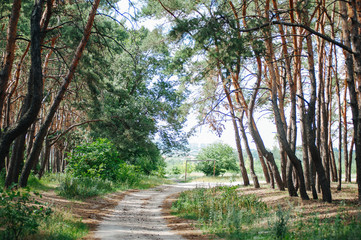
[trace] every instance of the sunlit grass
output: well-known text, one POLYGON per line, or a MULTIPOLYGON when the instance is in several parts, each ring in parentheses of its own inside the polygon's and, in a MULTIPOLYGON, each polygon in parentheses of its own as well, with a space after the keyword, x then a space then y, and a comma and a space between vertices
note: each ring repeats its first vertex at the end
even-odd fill
POLYGON ((351 206, 342 201, 338 203, 331 205, 336 213, 324 215, 330 211, 320 208, 319 204, 314 205, 314 208, 297 208, 285 198, 284 200, 280 201, 278 206, 271 206, 263 208, 264 204, 254 195, 245 193, 234 187, 218 187, 211 189, 197 189, 183 192, 173 206, 174 213, 180 217, 196 220, 200 228, 207 234, 213 234, 224 239, 293 239, 298 240, 309 239, 313 240, 330 239, 348 239, 352 240, 360 239, 361 225, 361 208, 355 211, 355 205, 350 212, 346 208, 351 206))
POLYGON ((57 210, 50 217, 41 222, 39 229, 41 230, 37 234, 24 239, 27 240, 59 240, 57 239, 66 240, 72 240, 79 239, 87 235, 89 230, 86 224, 82 223, 80 219, 74 218, 71 213, 57 210))

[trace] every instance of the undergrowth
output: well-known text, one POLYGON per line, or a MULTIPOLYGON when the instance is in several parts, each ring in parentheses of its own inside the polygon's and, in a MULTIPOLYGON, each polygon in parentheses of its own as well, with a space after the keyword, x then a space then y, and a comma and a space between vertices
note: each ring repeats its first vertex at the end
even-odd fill
POLYGON ((90 178, 86 177, 80 178, 76 178, 66 177, 64 181, 60 185, 58 191, 59 195, 67 198, 80 199, 84 199, 90 197, 101 195, 111 192, 115 191, 115 187, 112 181, 102 179, 90 178))
POLYGON ((11 186, 13 187, 4 190, 0 189, 0 239, 8 240, 18 239, 22 239, 26 236, 34 234, 38 232, 39 227, 41 219, 46 219, 52 212, 52 210, 37 201, 32 194, 39 195, 38 193, 31 193, 29 189, 17 190, 15 186, 11 186))
POLYGON ((173 204, 172 208, 179 216, 198 220, 205 231, 223 237, 227 237, 239 239, 243 239, 243 233, 242 229, 253 224, 257 220, 268 214, 268 207, 254 195, 239 195, 236 190, 238 186, 228 187, 222 186, 208 189, 200 188, 181 193, 178 200, 173 204))
POLYGON ((202 188, 186 191, 180 194, 178 200, 174 202, 172 207, 173 213, 180 217, 197 220, 199 226, 205 233, 215 235, 224 239, 290 239, 301 240, 305 239, 316 240, 326 239, 353 240, 360 239, 361 227, 361 214, 357 215, 350 215, 341 211, 336 216, 322 219, 315 213, 305 219, 294 213, 294 207, 283 208, 280 206, 274 209, 267 207, 259 198, 254 195, 243 195, 237 191, 237 187, 223 187, 225 186, 207 189, 202 188))
POLYGON ((154 176, 139 175, 139 179, 136 181, 131 181, 117 182, 96 178, 89 178, 85 177, 79 178, 73 178, 69 176, 65 177, 61 183, 57 191, 59 195, 71 199, 75 199, 82 200, 90 197, 97 196, 101 196, 113 192, 120 190, 137 189, 145 189, 157 186, 166 183, 170 183, 170 181, 160 177, 154 176))
POLYGON ((87 225, 80 220, 73 217, 70 213, 66 212, 55 211, 50 217, 40 222, 40 231, 36 235, 30 236, 23 240, 59 240, 57 239, 66 240, 74 240, 79 239, 83 237, 88 233, 88 229, 87 225))

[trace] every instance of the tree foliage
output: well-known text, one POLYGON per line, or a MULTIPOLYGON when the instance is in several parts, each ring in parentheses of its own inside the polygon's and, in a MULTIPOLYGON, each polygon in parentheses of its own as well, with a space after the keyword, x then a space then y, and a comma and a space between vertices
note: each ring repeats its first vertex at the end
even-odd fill
POLYGON ((215 172, 214 169, 214 161, 206 161, 202 162, 197 165, 196 169, 201 171, 208 176, 212 176, 214 172, 216 176, 223 174, 227 171, 235 171, 239 170, 237 163, 237 159, 236 154, 233 148, 227 144, 219 143, 209 144, 207 147, 201 149, 197 156, 197 160, 216 160, 215 165, 215 172))

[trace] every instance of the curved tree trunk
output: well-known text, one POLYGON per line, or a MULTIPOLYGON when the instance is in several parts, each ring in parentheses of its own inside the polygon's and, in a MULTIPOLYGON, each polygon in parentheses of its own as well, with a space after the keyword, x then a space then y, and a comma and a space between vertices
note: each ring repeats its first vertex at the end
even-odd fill
MULTIPOLYGON (((7 33, 6 48, 4 54, 5 58, 1 67, 0 76, 0 120, 2 122, 3 107, 6 95, 6 91, 7 89, 10 76, 13 65, 15 54, 16 41, 17 33, 17 26, 20 15, 21 9, 21 0, 14 0, 13 2, 7 33)), ((4 151, 3 156, 4 157, 0 156, 0 172, 5 165, 5 158, 9 150, 11 142, 20 134, 10 141, 10 143, 7 141, 1 141, 0 151, 4 151)), ((0 131, 0 136, 2 139, 2 131, 0 131)), ((0 127, 2 125, 0 121, 0 127)))
POLYGON ((318 175, 320 185, 322 190, 323 200, 328 202, 332 202, 332 197, 329 183, 324 169, 322 164, 322 160, 319 153, 318 149, 315 144, 315 129, 314 125, 315 115, 316 93, 317 89, 316 86, 316 82, 314 66, 313 51, 311 35, 306 37, 308 52, 308 60, 310 77, 311 85, 311 99, 308 105, 308 109, 306 121, 307 133, 307 138, 308 146, 313 164, 314 164, 316 171, 318 175))
POLYGON ((244 186, 248 186, 250 184, 247 172, 244 161, 242 149, 240 135, 239 137, 239 132, 236 120, 234 108, 228 87, 226 86, 226 82, 223 76, 219 62, 218 63, 218 73, 219 77, 222 82, 223 89, 226 95, 227 100, 230 108, 230 112, 233 126, 235 136, 235 140, 237 151, 239 162, 240 169, 244 185, 244 186))
POLYGON ((77 48, 73 59, 67 74, 60 89, 57 94, 57 95, 52 104, 48 114, 44 122, 41 126, 34 142, 33 148, 29 157, 26 162, 20 178, 20 187, 26 187, 28 178, 31 170, 34 164, 39 158, 43 143, 54 116, 67 90, 69 85, 72 80, 79 62, 84 50, 90 36, 95 17, 100 1, 101 0, 95 0, 93 4, 92 9, 89 15, 87 23, 85 27, 83 37, 77 48))
POLYGON ((248 157, 249 161, 250 170, 252 179, 253 179, 253 183, 255 188, 260 188, 259 181, 254 169, 254 161, 252 153, 249 146, 248 141, 243 123, 244 111, 242 111, 239 121, 240 129, 243 140, 248 157))
MULTIPOLYGON (((25 141, 25 135, 27 130, 35 120, 41 107, 41 103, 43 91, 42 68, 41 63, 40 26, 40 22, 42 11, 42 1, 38 0, 34 6, 31 21, 31 67, 28 85, 28 92, 24 104, 21 117, 17 124, 3 133, 1 140, 0 147, 0 162, 4 160, 9 151, 11 143, 20 135, 22 139, 17 143, 22 143, 21 141, 25 141)), ((19 176, 14 172, 15 175, 12 175, 6 178, 5 186, 9 187, 14 180, 19 176)), ((10 169, 12 164, 14 169, 17 164, 13 163, 10 163, 10 169)), ((24 147, 21 146, 19 150, 20 150, 24 147)))
MULTIPOLYGON (((277 136, 283 148, 286 152, 290 161, 291 161, 296 170, 300 185, 300 194, 302 199, 309 199, 307 194, 304 180, 303 171, 301 163, 292 150, 291 146, 287 139, 287 135, 285 131, 285 123, 284 121, 278 105, 278 96, 277 91, 278 79, 277 77, 278 75, 275 71, 276 68, 274 64, 275 57, 272 42, 272 37, 270 29, 266 29, 265 33, 266 37, 265 43, 266 49, 266 60, 268 68, 270 75, 271 97, 272 107, 275 118, 276 125, 277 131, 277 136)), ((267 20, 269 16, 269 1, 266 1, 265 14, 267 20)), ((288 175, 291 177, 292 173, 288 175)), ((295 193, 290 192, 291 195, 295 193)))

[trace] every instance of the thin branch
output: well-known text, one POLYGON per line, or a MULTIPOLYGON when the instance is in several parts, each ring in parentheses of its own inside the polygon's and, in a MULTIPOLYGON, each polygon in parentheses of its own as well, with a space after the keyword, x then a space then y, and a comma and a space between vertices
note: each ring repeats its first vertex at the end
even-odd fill
POLYGON ((90 120, 80 123, 75 124, 71 126, 63 132, 56 137, 49 140, 51 142, 50 145, 51 146, 55 144, 59 139, 70 131, 74 128, 82 125, 94 122, 104 121, 100 119, 96 119, 94 120, 90 120))
POLYGON ((253 28, 245 29, 240 29, 241 32, 251 32, 259 30, 263 28, 268 27, 272 25, 281 25, 298 27, 302 28, 319 37, 338 46, 343 49, 352 54, 355 54, 355 52, 353 52, 351 48, 337 41, 326 35, 322 34, 315 30, 310 27, 303 24, 295 23, 291 23, 279 21, 272 21, 253 28))

